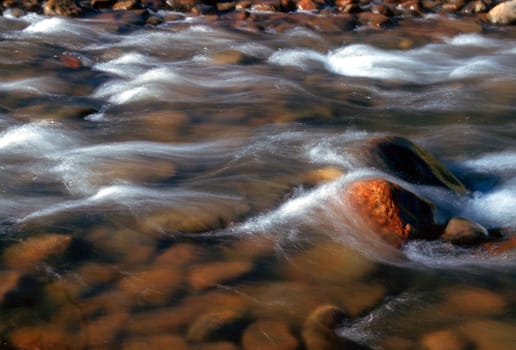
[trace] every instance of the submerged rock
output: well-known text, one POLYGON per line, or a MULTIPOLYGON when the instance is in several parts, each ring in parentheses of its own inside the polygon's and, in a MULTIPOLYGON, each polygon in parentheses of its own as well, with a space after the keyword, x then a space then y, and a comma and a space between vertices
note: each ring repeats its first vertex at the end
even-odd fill
POLYGON ((343 194, 344 199, 356 212, 364 224, 377 233, 387 242, 397 248, 410 239, 433 239, 437 237, 437 227, 434 222, 433 205, 424 199, 396 184, 381 178, 374 178, 357 181, 348 186, 343 194))
POLYGON ((403 137, 395 136, 384 136, 369 140, 363 151, 365 160, 367 164, 406 181, 414 184, 436 186, 446 188, 460 194, 466 193, 466 187, 439 161, 435 157, 425 150, 411 141, 403 137))
POLYGON ((294 337, 287 324, 276 320, 259 320, 248 327, 244 332, 242 338, 242 346, 244 350, 259 350, 263 349, 278 350, 296 350, 299 346, 299 341, 294 337))
POLYGON ((254 267, 252 263, 248 261, 229 261, 225 262, 213 262, 201 265, 194 266, 190 270, 187 278, 190 285, 193 290, 201 290, 216 286, 219 284, 229 282, 242 276, 245 274, 250 272, 254 267))
POLYGON ((303 341, 307 350, 330 350, 353 349, 368 349, 348 339, 338 336, 336 332, 336 328, 341 325, 350 317, 345 311, 333 305, 328 304, 319 306, 308 316, 303 325, 302 332, 303 341))
POLYGON ((224 310, 222 311, 215 311, 202 314, 193 321, 187 331, 187 339, 193 342, 205 342, 219 340, 228 340, 236 337, 243 330, 245 323, 245 318, 244 314, 237 311, 229 310, 224 310))
POLYGON ((506 1, 499 4, 493 8, 488 12, 487 17, 490 22, 494 24, 500 24, 504 25, 509 24, 516 23, 516 0, 512 0, 510 1, 506 1))
POLYGON ((68 235, 54 234, 42 234, 42 235, 30 237, 23 241, 8 247, 4 252, 3 259, 5 265, 13 268, 30 269, 50 258, 64 254, 68 249, 72 241, 72 237, 68 235))
POLYGON ((439 237, 442 239, 458 245, 476 245, 484 242, 489 239, 489 235, 487 230, 482 226, 467 219, 459 217, 454 218, 450 219, 445 228, 443 234, 439 237))
POLYGON ((454 332, 450 330, 441 330, 428 333, 423 336, 420 341, 421 349, 426 350, 464 350, 471 349, 472 345, 462 336, 457 332, 454 332))

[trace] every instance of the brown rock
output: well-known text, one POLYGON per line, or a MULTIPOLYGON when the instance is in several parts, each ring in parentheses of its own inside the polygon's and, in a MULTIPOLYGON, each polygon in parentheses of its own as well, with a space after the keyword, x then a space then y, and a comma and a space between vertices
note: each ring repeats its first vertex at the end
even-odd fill
POLYGON ((439 237, 442 239, 450 242, 454 244, 463 245, 476 245, 484 242, 489 239, 489 235, 487 230, 479 224, 470 221, 464 218, 458 217, 450 219, 445 228, 444 233, 439 237))
POLYGON ((498 255, 507 253, 512 251, 516 251, 516 236, 513 236, 505 240, 498 242, 490 242, 483 245, 483 247, 489 254, 494 255, 498 255))
POLYGON ((448 297, 442 308, 444 312, 459 316, 484 316, 502 314, 506 311, 507 303, 505 299, 500 295, 485 289, 469 287, 464 287, 456 286, 445 291, 448 297))
POLYGON ((398 185, 383 179, 370 179, 353 182, 342 195, 344 200, 359 216, 361 221, 391 245, 398 247, 409 239, 432 239, 436 237, 433 219, 433 207, 430 203, 398 185))
POLYGON ((208 253, 205 249, 199 246, 189 243, 178 243, 168 248, 159 254, 155 259, 154 263, 156 266, 173 267, 186 267, 204 260, 208 253))
POLYGON ((292 334, 287 324, 274 320, 258 320, 247 328, 244 332, 242 338, 242 346, 244 350, 294 350, 298 349, 299 342, 292 334))
POLYGON ((462 8, 461 12, 464 14, 471 14, 482 13, 486 11, 487 7, 483 0, 476 0, 469 2, 462 8))
POLYGON ((308 283, 329 283, 338 284, 366 278, 375 268, 375 264, 371 261, 356 251, 333 241, 321 243, 302 251, 298 254, 290 256, 282 268, 290 280, 304 281, 308 283))
POLYGON ((63 16, 76 16, 81 13, 81 9, 74 0, 48 0, 44 6, 43 9, 44 14, 48 16, 54 16, 58 15, 63 16))
POLYGON ((183 287, 183 276, 180 271, 171 267, 159 267, 134 273, 121 279, 117 285, 119 289, 138 301, 148 305, 161 305, 165 304, 175 296, 183 287))
POLYGON ((219 1, 216 3, 216 7, 218 11, 223 12, 231 11, 235 9, 237 4, 236 1, 219 1))
POLYGON ((514 350, 514 344, 516 344, 516 327, 513 323, 486 319, 484 320, 478 320, 462 323, 459 329, 464 337, 470 340, 474 343, 473 349, 478 350, 490 350, 494 349, 499 350, 514 350))
POLYGON ((5 271, 0 271, 0 304, 2 304, 4 300, 4 296, 12 290, 16 288, 21 277, 20 273, 17 271, 12 270, 9 270, 5 271))
POLYGON ((423 336, 420 341, 421 349, 428 350, 466 350, 471 348, 471 344, 469 344, 465 338, 459 333, 449 330, 441 330, 428 333, 423 336))
POLYGON ((446 12, 454 12, 459 11, 463 8, 464 4, 464 0, 446 0, 442 6, 442 9, 446 12))
POLYGON ((194 319, 201 310, 199 309, 184 305, 182 305, 175 307, 163 307, 149 311, 134 313, 131 316, 127 321, 125 325, 125 331, 137 337, 143 336, 176 333, 174 332, 184 331, 185 327, 194 319))
POLYGON ((62 64, 67 68, 76 69, 83 67, 83 64, 82 59, 80 55, 69 52, 64 52, 60 55, 59 59, 62 64))
POLYGON ((212 287, 222 283, 225 283, 240 277, 253 269, 253 264, 248 261, 230 261, 226 262, 213 262, 202 265, 193 266, 190 270, 187 278, 190 285, 194 290, 200 290, 212 287))
POLYGON ((4 251, 3 258, 5 265, 14 268, 20 268, 25 269, 32 268, 36 265, 40 264, 51 258, 64 254, 68 249, 72 241, 72 237, 68 235, 54 234, 44 234, 36 236, 30 237, 23 241, 10 246, 4 251))
POLYGON ((385 172, 398 177, 410 183, 443 187, 461 194, 466 192, 465 186, 440 162, 427 151, 405 138, 396 136, 386 136, 370 139, 367 144, 366 149, 363 154, 367 164, 376 167, 385 172))
POLYGON ((187 339, 193 342, 202 342, 222 340, 229 340, 233 339, 238 340, 240 333, 243 329, 245 324, 245 319, 244 315, 236 311, 230 310, 224 310, 222 311, 215 311, 202 314, 193 321, 187 331, 187 339))
POLYGON ((121 349, 126 350, 130 350, 160 349, 167 350, 165 349, 177 350, 189 350, 190 348, 187 342, 179 335, 162 334, 160 335, 155 335, 135 338, 131 338, 123 342, 121 349))
POLYGON ((339 178, 344 175, 344 171, 342 169, 332 166, 324 167, 307 171, 302 177, 302 181, 306 184, 311 186, 315 186, 322 183, 327 182, 333 181, 339 178))
POLYGON ((385 16, 386 15, 370 12, 363 12, 358 15, 359 22, 363 25, 367 25, 371 27, 377 27, 377 28, 385 26, 390 21, 389 17, 385 16))
POLYGON ((499 4, 490 10, 487 15, 487 19, 494 24, 500 24, 504 25, 514 23, 516 22, 516 0, 509 0, 511 1, 506 1, 499 4))
POLYGON ((88 320, 87 324, 88 340, 88 345, 92 348, 101 347, 110 344, 114 347, 114 341, 120 336, 123 326, 129 317, 129 314, 122 312, 117 312, 113 313, 109 313, 101 316, 94 319, 88 320))
POLYGON ((71 350, 78 349, 83 349, 83 344, 74 337, 64 332, 63 330, 53 326, 46 325, 42 326, 26 327, 17 327, 9 336, 9 343, 16 349, 32 349, 43 350, 64 349, 71 350))
POLYGON ((211 342, 209 343, 205 343, 197 345, 198 346, 194 349, 197 350, 237 350, 241 349, 234 343, 230 342, 211 342))
POLYGON ((311 0, 301 0, 297 2, 296 6, 298 10, 310 11, 314 11, 318 9, 320 4, 315 1, 311 0))
POLYGON ((307 350, 336 350, 353 348, 351 349, 359 349, 358 344, 344 338, 338 337, 335 331, 336 327, 342 325, 349 315, 343 310, 334 305, 328 305, 321 305, 311 312, 303 324, 302 333, 302 337, 307 350))

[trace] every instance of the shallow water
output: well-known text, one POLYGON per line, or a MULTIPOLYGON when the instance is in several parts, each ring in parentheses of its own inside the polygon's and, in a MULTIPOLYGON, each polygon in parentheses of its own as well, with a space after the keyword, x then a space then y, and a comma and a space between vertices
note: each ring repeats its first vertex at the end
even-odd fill
POLYGON ((0 129, 2 274, 0 336, 7 348, 134 348, 166 346, 179 349, 207 347, 249 348, 244 339, 253 322, 264 319, 280 320, 299 340, 305 317, 320 304, 334 304, 349 311, 351 319, 336 330, 339 335, 378 349, 418 349, 428 345, 428 339, 443 329, 475 349, 512 349, 516 341, 516 256, 514 251, 493 256, 480 249, 455 247, 441 242, 412 242, 398 252, 369 234, 337 195, 352 181, 373 175, 389 178, 434 201, 439 209, 435 218, 442 223, 451 216, 466 216, 490 229, 501 228, 513 233, 516 226, 516 29, 462 26, 457 19, 443 33, 424 33, 424 28, 438 19, 431 17, 384 31, 362 29, 349 32, 324 33, 296 25, 274 33, 235 28, 201 18, 171 19, 156 27, 141 27, 99 19, 65 19, 28 15, 19 19, 0 17, 0 129), (453 195, 433 187, 410 185, 368 166, 357 144, 385 133, 403 135, 425 147, 446 164, 471 190, 466 196, 453 195), (197 332, 207 312, 238 311, 237 326, 217 333, 197 332), (72 239, 65 250, 54 243, 52 234, 72 239), (66 56, 79 60, 81 67, 66 66, 66 56), (334 175, 324 182, 321 169, 334 175), (32 247, 30 237, 44 237, 32 247))

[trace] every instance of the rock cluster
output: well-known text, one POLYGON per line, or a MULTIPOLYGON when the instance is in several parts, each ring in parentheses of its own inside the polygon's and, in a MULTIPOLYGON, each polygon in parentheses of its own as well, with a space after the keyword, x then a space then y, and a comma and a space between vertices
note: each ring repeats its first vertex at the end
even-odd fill
MULTIPOLYGON (((11 14, 20 15, 26 12, 36 12, 51 16, 57 15, 64 16, 87 16, 99 12, 129 10, 168 10, 186 13, 190 15, 215 15, 237 14, 237 19, 246 19, 260 13, 296 13, 307 12, 325 15, 329 22, 333 21, 332 17, 343 15, 348 19, 345 29, 349 29, 361 25, 365 25, 373 27, 382 27, 392 25, 407 17, 418 17, 426 13, 449 14, 464 16, 474 15, 484 21, 488 20, 494 24, 510 24, 516 21, 516 0, 502 2, 498 0, 384 0, 380 1, 370 0, 88 0, 84 1, 74 0, 4 0, 0 5, 0 15, 3 9, 11 9, 11 14)), ((147 24, 158 24, 160 21, 153 17, 147 24)))

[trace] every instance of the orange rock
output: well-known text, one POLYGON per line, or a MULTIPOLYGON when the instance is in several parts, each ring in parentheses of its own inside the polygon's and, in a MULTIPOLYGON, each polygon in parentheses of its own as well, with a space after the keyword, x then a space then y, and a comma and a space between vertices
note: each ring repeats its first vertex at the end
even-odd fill
POLYGON ((49 0, 45 5, 43 9, 44 14, 48 16, 76 16, 81 13, 81 9, 74 0, 49 0))
POLYGON ((478 288, 456 286, 445 291, 448 296, 447 300, 443 306, 443 311, 452 313, 455 315, 474 316, 502 315, 506 310, 507 306, 507 302, 504 297, 489 290, 478 288))
POLYGON ((242 346, 244 350, 260 350, 264 349, 277 350, 298 350, 299 342, 292 334, 287 324, 274 320, 259 320, 248 327, 244 332, 242 338, 242 346))
POLYGON ((83 65, 80 55, 69 52, 64 52, 59 56, 60 61, 65 67, 75 69, 81 68, 83 65))
POLYGON ((170 247, 159 254, 156 258, 154 262, 155 266, 168 266, 183 267, 198 263, 203 260, 208 253, 202 247, 188 243, 180 243, 170 247))
POLYGON ((465 350, 470 349, 472 344, 469 344, 458 332, 454 332, 450 330, 440 330, 438 331, 434 331, 426 334, 420 339, 421 348, 425 350, 465 350))
POLYGON ((508 1, 505 1, 499 4, 490 10, 487 15, 487 19, 494 24, 510 24, 516 22, 516 0, 512 0, 508 1))
POLYGON ((8 247, 3 254, 3 258, 5 265, 14 268, 31 268, 45 261, 50 258, 63 254, 69 247, 72 241, 72 237, 68 235, 54 234, 43 234, 36 236, 30 237, 23 241, 8 247))
POLYGON ((516 251, 516 236, 512 236, 505 240, 498 242, 493 242, 485 243, 483 246, 486 251, 490 254, 494 255, 498 255, 506 253, 512 251, 516 251))
POLYGON ((131 350, 154 349, 158 349, 185 350, 189 350, 190 348, 187 342, 181 337, 177 335, 161 334, 163 335, 157 335, 134 338, 124 341, 121 348, 123 350, 131 350))
POLYGON ((17 327, 9 336, 10 343, 16 349, 33 349, 42 350, 65 349, 73 350, 76 349, 83 349, 84 344, 81 344, 81 342, 53 326, 43 326, 39 327, 36 326, 32 327, 17 327))
POLYGON ((430 203, 398 185, 383 179, 376 178, 357 181, 348 186, 343 195, 345 200, 356 212, 362 222, 381 236, 387 242, 394 246, 398 247, 409 239, 431 239, 436 237, 435 227, 433 219, 433 207, 430 203))
POLYGON ((237 340, 240 332, 242 330, 245 318, 241 313, 231 310, 210 312, 202 314, 193 321, 187 331, 187 339, 193 342, 202 342, 218 340, 227 340, 233 338, 237 340))

